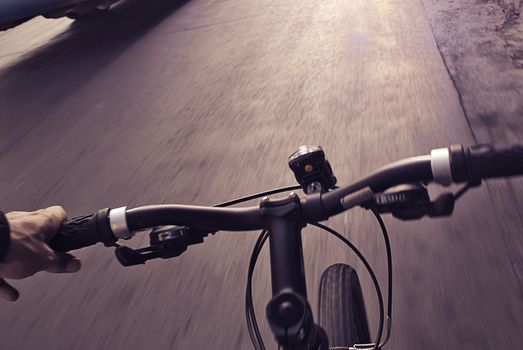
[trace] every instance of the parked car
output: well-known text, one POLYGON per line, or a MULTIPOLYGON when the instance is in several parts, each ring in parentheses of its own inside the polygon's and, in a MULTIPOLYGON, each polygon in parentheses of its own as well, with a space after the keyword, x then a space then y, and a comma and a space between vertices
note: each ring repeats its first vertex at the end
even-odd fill
POLYGON ((37 16, 41 15, 47 18, 54 18, 67 17, 75 19, 84 16, 93 12, 93 11, 106 10, 114 3, 119 0, 28 0, 0 0, 0 30, 5 30, 16 26, 37 16))

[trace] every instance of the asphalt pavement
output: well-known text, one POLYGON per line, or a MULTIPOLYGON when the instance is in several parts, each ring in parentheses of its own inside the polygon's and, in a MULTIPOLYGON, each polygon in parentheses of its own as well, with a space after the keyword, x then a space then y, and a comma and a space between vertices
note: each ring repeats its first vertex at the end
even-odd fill
MULTIPOLYGON (((298 1, 238 0, 143 1, 127 0, 104 15, 79 21, 36 19, 0 35, 0 201, 2 210, 31 210, 60 203, 71 217, 92 212, 100 208, 164 203, 211 204, 255 192, 295 183, 285 160, 301 144, 323 145, 340 184, 348 183, 389 162, 455 143, 470 144, 474 141, 457 94, 443 62, 419 0, 298 1)), ((249 255, 258 234, 223 232, 207 239, 177 259, 153 261, 141 267, 125 268, 118 264, 111 249, 97 246, 77 252, 84 266, 77 275, 39 274, 30 279, 12 282, 23 294, 16 304, 0 303, 0 345, 4 350, 35 349, 250 349, 250 342, 244 319, 244 291, 249 255)), ((394 315, 389 349, 518 349, 523 339, 523 302, 519 277, 523 275, 519 252, 503 238, 514 224, 498 215, 504 208, 492 204, 488 186, 473 190, 457 203, 453 218, 403 223, 387 217, 394 256, 394 315)), ((360 268, 373 335, 377 321, 375 296, 369 278, 354 257, 327 235, 308 228, 303 235, 309 296, 315 311, 319 275, 329 264, 344 260, 360 268)), ((335 228, 342 230, 369 258, 385 282, 384 251, 377 224, 368 212, 356 210, 331 221, 335 228)), ((255 273, 255 302, 268 349, 276 349, 263 316, 270 294, 269 258, 265 250, 255 273)))

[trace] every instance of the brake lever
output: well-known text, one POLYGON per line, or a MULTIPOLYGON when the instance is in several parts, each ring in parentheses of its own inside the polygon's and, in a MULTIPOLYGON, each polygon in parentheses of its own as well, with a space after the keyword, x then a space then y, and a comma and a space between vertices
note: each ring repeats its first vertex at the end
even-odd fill
POLYGON ((150 242, 150 246, 138 249, 134 249, 127 246, 118 246, 115 250, 115 254, 118 261, 124 266, 131 266, 145 264, 146 261, 159 258, 166 259, 176 257, 186 251, 188 246, 196 244, 203 243, 205 237, 215 233, 182 226, 161 226, 153 229, 149 234, 150 242))
POLYGON ((401 220, 417 220, 424 216, 435 217, 442 217, 451 215, 453 211, 455 202, 455 195, 451 193, 445 193, 437 197, 435 201, 431 201, 426 187, 420 184, 406 184, 391 188, 385 192, 375 194, 372 199, 368 201, 361 206, 367 209, 375 210, 379 213, 390 213, 392 216, 401 220))

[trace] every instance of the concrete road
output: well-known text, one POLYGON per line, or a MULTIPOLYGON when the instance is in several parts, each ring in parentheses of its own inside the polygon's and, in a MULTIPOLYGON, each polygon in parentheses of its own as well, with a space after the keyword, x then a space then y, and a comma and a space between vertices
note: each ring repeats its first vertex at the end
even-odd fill
MULTIPOLYGON (((351 181, 388 162, 454 143, 474 143, 457 95, 442 61, 419 0, 298 1, 238 0, 145 1, 127 0, 105 16, 78 22, 37 19, 0 35, 0 202, 3 210, 34 209, 58 203, 64 206, 71 217, 106 207, 160 203, 208 204, 294 182, 285 160, 301 143, 323 145, 341 184, 351 181)), ((85 266, 77 275, 38 274, 32 279, 12 282, 23 294, 17 304, 0 303, 0 337, 3 350, 36 349, 250 349, 250 341, 244 323, 243 298, 248 259, 256 233, 220 233, 174 260, 153 261, 142 267, 123 268, 115 261, 112 250, 96 246, 78 252, 85 266)), ((489 349, 518 348, 523 339, 523 302, 517 273, 521 250, 506 238, 513 223, 501 220, 491 202, 488 186, 472 191, 458 203, 452 219, 401 223, 388 218, 394 255, 394 324, 389 349, 489 349)), ((320 271, 333 262, 346 261, 361 267, 355 258, 325 234, 307 228, 303 235, 309 292, 314 310, 320 271)), ((377 225, 368 213, 357 210, 331 221, 333 226, 343 231, 367 254, 384 282, 384 252, 377 225)), ((264 307, 270 296, 268 257, 265 251, 256 270, 255 301, 268 349, 276 349, 264 320, 264 307)), ((377 321, 375 297, 368 277, 360 268, 373 334, 377 321)))

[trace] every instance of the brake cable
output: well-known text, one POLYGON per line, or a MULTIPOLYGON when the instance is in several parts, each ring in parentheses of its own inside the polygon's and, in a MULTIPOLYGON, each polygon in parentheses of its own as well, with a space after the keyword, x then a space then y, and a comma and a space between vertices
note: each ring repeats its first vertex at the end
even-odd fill
MULTIPOLYGON (((373 210, 372 211, 380 226, 383 235, 387 253, 387 316, 387 331, 386 336, 383 342, 379 343, 383 333, 384 321, 383 317, 384 313, 383 298, 380 286, 374 271, 362 253, 357 249, 355 245, 338 232, 327 226, 317 223, 310 224, 330 233, 339 239, 353 251, 363 263, 372 279, 377 294, 380 316, 378 331, 375 342, 370 344, 356 344, 365 347, 372 347, 376 350, 384 346, 390 338, 392 321, 392 257, 388 233, 385 225, 381 217, 377 211, 373 210), (378 348, 375 344, 379 344, 378 348)), ((268 230, 263 230, 253 248, 248 269, 245 303, 247 326, 252 342, 256 350, 264 350, 265 346, 262 339, 256 319, 252 296, 252 282, 254 269, 261 250, 269 235, 268 230)), ((215 205, 222 207, 231 205, 268 195, 302 188, 298 186, 289 186, 240 198, 215 205)))
POLYGON ((390 244, 389 236, 384 222, 382 218, 378 212, 372 209, 372 212, 377 220, 380 226, 384 240, 385 245, 387 253, 387 313, 386 317, 387 327, 387 331, 386 336, 384 340, 379 346, 379 348, 383 347, 387 343, 389 339, 391 334, 392 320, 392 280, 393 271, 392 270, 392 250, 390 244))
POLYGON ((301 189, 301 186, 297 185, 293 185, 295 186, 289 186, 278 188, 271 190, 250 195, 242 197, 228 201, 213 205, 213 207, 224 207, 231 206, 237 204, 254 199, 279 193, 289 191, 298 190, 296 189, 301 189))
POLYGON ((258 326, 256 319, 252 296, 252 281, 254 269, 259 255, 264 244, 269 236, 268 230, 261 231, 261 233, 256 242, 252 252, 249 264, 245 300, 245 307, 247 326, 252 342, 256 350, 265 350, 265 347, 258 326))

